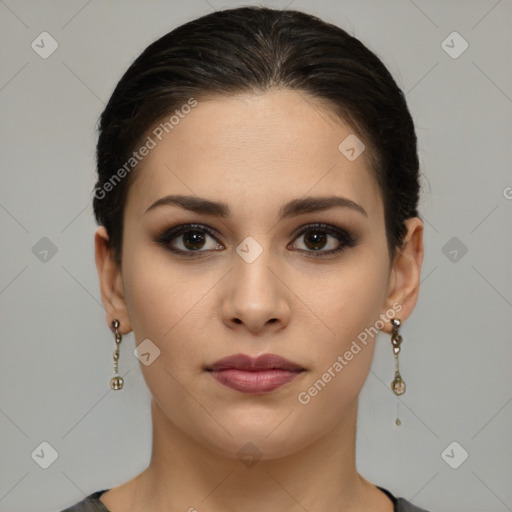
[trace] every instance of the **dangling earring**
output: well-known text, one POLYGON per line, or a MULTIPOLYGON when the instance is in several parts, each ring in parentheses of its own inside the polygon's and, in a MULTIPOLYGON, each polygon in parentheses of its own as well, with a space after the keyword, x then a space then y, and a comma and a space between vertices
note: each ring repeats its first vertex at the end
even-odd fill
POLYGON ((392 319, 391 322, 393 326, 393 331, 391 337, 392 346, 395 359, 395 375, 393 380, 391 383, 391 388, 396 395, 400 395, 404 394, 406 390, 406 386, 400 374, 399 370, 399 366, 398 355, 400 351, 400 346, 402 342, 402 336, 398 332, 401 322, 399 319, 392 319))
POLYGON ((112 327, 114 330, 115 340, 116 344, 116 348, 113 354, 114 364, 113 362, 114 370, 114 375, 110 381, 110 387, 114 390, 119 390, 123 388, 124 381, 122 377, 119 375, 118 370, 119 350, 119 346, 122 340, 122 336, 118 329, 121 323, 116 319, 112 321, 112 327))

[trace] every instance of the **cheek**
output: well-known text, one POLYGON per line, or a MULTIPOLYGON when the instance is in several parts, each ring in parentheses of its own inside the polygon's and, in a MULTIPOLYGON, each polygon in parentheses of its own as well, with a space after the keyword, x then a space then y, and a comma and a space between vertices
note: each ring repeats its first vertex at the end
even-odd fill
MULTIPOLYGON (((200 301, 208 287, 194 290, 194 282, 186 272, 179 268, 171 265, 165 254, 149 249, 138 248, 127 253, 124 283, 126 303, 137 345, 146 339, 151 340, 160 350, 160 363, 173 372, 187 366, 189 361, 197 363, 198 347, 190 338, 190 324, 195 314, 200 308, 200 301)), ((142 367, 143 372, 149 367, 142 367)))
POLYGON ((172 411, 172 418, 186 425, 187 417, 185 405, 191 372, 195 372, 195 366, 199 369, 202 356, 197 338, 191 330, 194 313, 200 305, 199 301, 205 290, 194 291, 190 278, 185 272, 175 271, 166 259, 160 255, 155 256, 150 250, 140 248, 126 253, 127 257, 124 263, 124 278, 125 298, 137 346, 148 339, 156 346, 148 345, 158 355, 147 366, 141 359, 140 366, 146 385, 162 411, 172 411))
POLYGON ((333 275, 328 288, 324 288, 324 294, 315 296, 316 303, 315 310, 325 326, 322 331, 326 334, 318 338, 318 349, 314 356, 315 360, 314 369, 307 385, 317 382, 315 389, 311 389, 311 395, 304 387, 303 391, 312 397, 319 407, 325 407, 335 413, 332 407, 332 399, 338 403, 334 408, 338 411, 347 403, 356 398, 367 376, 371 366, 377 335, 382 324, 378 321, 383 310, 387 289, 387 261, 370 256, 359 257, 357 261, 333 275))
POLYGON ((344 345, 348 344, 367 328, 375 324, 383 310, 387 293, 388 278, 387 271, 387 260, 361 251, 343 266, 330 274, 328 286, 323 287, 322 293, 317 294, 315 298, 318 315, 329 329, 324 330, 335 348, 341 349, 344 345))

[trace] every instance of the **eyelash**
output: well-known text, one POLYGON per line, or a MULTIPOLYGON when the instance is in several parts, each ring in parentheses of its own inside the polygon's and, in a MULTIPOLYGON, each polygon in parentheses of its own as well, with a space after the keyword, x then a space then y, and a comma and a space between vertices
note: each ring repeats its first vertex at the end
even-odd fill
MULTIPOLYGON (((316 251, 312 250, 298 249, 298 251, 309 253, 315 258, 319 258, 335 254, 341 252, 347 247, 354 247, 356 244, 356 240, 350 232, 325 223, 315 223, 304 226, 299 232, 295 234, 294 240, 311 231, 317 231, 331 235, 338 239, 340 243, 339 247, 326 251, 320 250, 316 251)), ((213 230, 206 225, 198 224, 184 224, 164 231, 157 236, 155 241, 171 252, 190 257, 201 257, 196 253, 204 253, 213 252, 217 249, 210 250, 184 251, 173 247, 169 244, 175 239, 187 232, 192 231, 198 231, 207 233, 213 238, 217 239, 220 236, 213 230)))

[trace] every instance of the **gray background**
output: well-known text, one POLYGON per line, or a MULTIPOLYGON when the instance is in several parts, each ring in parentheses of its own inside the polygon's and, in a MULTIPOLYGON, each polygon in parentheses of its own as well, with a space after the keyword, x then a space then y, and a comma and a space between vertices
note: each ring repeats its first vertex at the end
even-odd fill
MULTIPOLYGON (((120 371, 125 375, 125 388, 115 393, 109 389, 114 342, 104 318, 93 255, 94 223, 90 204, 94 177, 95 124, 124 69, 149 43, 181 23, 218 9, 249 4, 236 1, 28 1, 0 0, 0 128, 2 136, 0 206, 2 232, 0 278, 1 337, 0 378, 0 511, 53 512, 78 501, 91 492, 123 483, 147 467, 151 448, 150 397, 133 352, 134 338, 128 334, 121 345, 120 371), (45 60, 30 45, 46 30, 60 46, 45 60), (48 442, 59 456, 46 470, 40 466, 51 452, 42 442, 48 442)), ((389 389, 394 363, 388 335, 380 334, 370 376, 361 394, 357 448, 359 470, 366 478, 433 511, 512 511, 512 461, 511 310, 512 198, 511 148, 512 90, 511 41, 512 2, 504 0, 458 1, 286 1, 265 4, 304 10, 339 25, 363 41, 385 62, 406 94, 416 124, 423 177, 421 212, 425 222, 426 250, 419 303, 404 327, 400 365, 409 390, 399 399, 389 389), (457 59, 447 54, 441 43, 456 30, 470 45, 457 59), (398 408, 403 426, 393 423, 398 408), (463 449, 470 455, 461 465, 463 449), (460 446, 445 450, 455 440, 460 446)), ((452 52, 462 49, 460 40, 447 40, 452 52)))

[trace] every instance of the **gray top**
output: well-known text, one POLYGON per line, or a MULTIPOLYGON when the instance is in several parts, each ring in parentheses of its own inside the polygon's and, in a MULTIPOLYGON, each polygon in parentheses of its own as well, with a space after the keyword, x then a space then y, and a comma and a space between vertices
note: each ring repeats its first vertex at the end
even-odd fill
MULTIPOLYGON (((106 489, 104 490, 96 491, 74 505, 60 512, 110 512, 99 499, 101 495, 110 489, 106 489)), ((403 498, 397 498, 390 493, 387 489, 378 486, 376 486, 390 498, 394 505, 394 512, 429 512, 424 509, 418 507, 403 498)))

